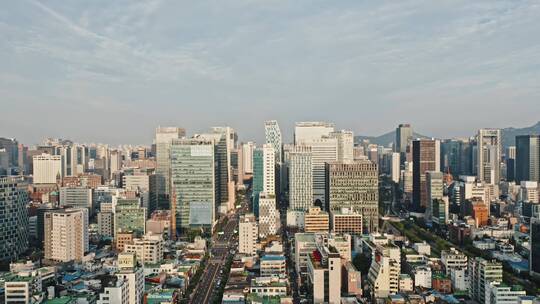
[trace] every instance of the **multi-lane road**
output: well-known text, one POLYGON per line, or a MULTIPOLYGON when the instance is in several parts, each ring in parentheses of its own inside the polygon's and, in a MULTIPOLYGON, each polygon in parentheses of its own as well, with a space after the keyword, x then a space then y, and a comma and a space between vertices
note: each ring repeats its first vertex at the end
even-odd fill
POLYGON ((203 274, 195 290, 190 299, 190 303, 196 304, 203 303, 203 304, 210 303, 217 294, 220 285, 226 283, 227 278, 223 277, 224 270, 226 262, 233 255, 237 248, 236 243, 237 240, 235 232, 238 228, 238 223, 239 215, 247 212, 246 205, 243 205, 241 209, 236 210, 237 213, 228 215, 228 220, 221 233, 216 232, 211 239, 210 250, 210 256, 203 274))

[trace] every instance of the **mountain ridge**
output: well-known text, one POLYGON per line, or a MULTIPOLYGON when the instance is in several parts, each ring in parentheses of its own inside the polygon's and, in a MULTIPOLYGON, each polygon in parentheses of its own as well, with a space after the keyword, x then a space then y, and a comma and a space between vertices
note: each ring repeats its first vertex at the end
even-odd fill
MULTIPOLYGON (((510 146, 515 145, 515 137, 518 135, 527 135, 540 134, 540 120, 538 122, 528 127, 519 128, 511 127, 503 128, 501 129, 502 137, 502 146, 504 149, 510 146)), ((363 140, 368 140, 372 143, 378 145, 387 146, 395 141, 395 131, 391 131, 378 136, 358 135, 354 137, 354 142, 359 143, 363 140)), ((414 132, 413 135, 414 138, 431 138, 431 137, 414 132)))

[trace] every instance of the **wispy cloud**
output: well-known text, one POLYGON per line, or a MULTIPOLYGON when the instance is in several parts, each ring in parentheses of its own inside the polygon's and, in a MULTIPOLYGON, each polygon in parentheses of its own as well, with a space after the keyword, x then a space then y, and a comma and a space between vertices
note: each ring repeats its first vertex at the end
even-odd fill
MULTIPOLYGON (((153 125, 178 124, 197 131, 218 123, 227 123, 238 129, 242 137, 260 138, 262 132, 252 124, 273 117, 280 119, 285 127, 300 119, 332 119, 342 127, 373 133, 382 133, 402 121, 412 122, 424 132, 442 136, 467 135, 492 120, 501 125, 525 125, 534 121, 540 111, 539 99, 540 63, 540 4, 536 1, 438 1, 416 0, 394 1, 218 1, 109 1, 67 2, 60 0, 25 0, 6 3, 0 14, 0 57, 0 90, 2 105, 23 102, 64 117, 75 117, 79 108, 83 108, 88 116, 103 118, 94 126, 96 135, 115 129, 119 134, 107 134, 110 141, 149 142, 153 125), (530 110, 518 117, 510 116, 507 109, 519 105, 530 110), (460 117, 459 123, 441 125, 440 116, 460 117), (485 107, 490 107, 490 116, 484 119, 485 107), (134 123, 134 117, 143 117, 143 123, 134 123)), ((15 119, 1 129, 10 134, 34 142, 46 135, 16 127, 22 122, 15 119)), ((59 119, 50 122, 50 128, 42 128, 41 132, 54 132, 65 129, 66 121, 59 119)), ((22 116, 23 107, 1 107, 11 117, 22 116)), ((82 125, 70 129, 71 135, 90 136, 82 125)), ((24 113, 32 119, 43 113, 24 113)))

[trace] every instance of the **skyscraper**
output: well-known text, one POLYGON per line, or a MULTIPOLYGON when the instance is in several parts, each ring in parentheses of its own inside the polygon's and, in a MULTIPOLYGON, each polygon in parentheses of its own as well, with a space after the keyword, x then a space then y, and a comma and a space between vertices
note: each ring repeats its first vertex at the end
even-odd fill
POLYGON ((443 173, 438 171, 427 171, 426 174, 426 187, 427 195, 426 216, 427 222, 431 223, 432 219, 432 216, 434 216, 434 204, 438 204, 438 202, 434 202, 434 200, 442 200, 443 196, 443 173))
POLYGON ((337 161, 349 162, 354 160, 353 152, 354 142, 354 136, 352 131, 342 130, 330 133, 330 137, 333 137, 337 139, 337 161))
POLYGON ((275 174, 275 151, 273 146, 269 144, 264 144, 263 147, 263 191, 268 195, 275 195, 276 191, 275 190, 276 181, 275 174))
POLYGON ((264 190, 264 152, 262 148, 255 148, 253 151, 253 169, 252 192, 252 210, 257 218, 259 214, 259 193, 264 190))
POLYGON ((139 236, 143 236, 146 232, 146 225, 147 209, 140 206, 140 202, 138 198, 133 199, 118 199, 118 200, 114 209, 114 231, 115 239, 119 232, 132 232, 139 236))
POLYGON ((520 136, 516 136, 516 145, 515 176, 516 182, 527 181, 536 181, 540 182, 540 135, 522 135, 520 136))
POLYGON ((0 177, 0 262, 9 262, 17 260, 20 254, 24 252, 28 246, 28 216, 26 206, 28 199, 26 184, 22 178, 12 177, 0 177))
POLYGON ((508 146, 506 150, 505 156, 506 166, 506 180, 510 182, 515 181, 516 169, 516 146, 508 146))
POLYGON ((325 209, 331 211, 347 207, 362 214, 364 231, 375 231, 378 226, 378 168, 377 164, 367 160, 344 163, 342 162, 333 162, 327 163, 325 172, 326 178, 326 204, 325 209))
POLYGON ((169 179, 170 161, 169 153, 171 141, 174 139, 179 139, 185 136, 185 129, 176 127, 157 127, 155 136, 156 154, 156 181, 158 201, 158 206, 162 209, 166 209, 170 207, 169 190, 170 183, 169 179))
POLYGON ((214 158, 217 162, 216 173, 216 202, 223 211, 230 210, 234 208, 235 195, 234 190, 234 184, 232 171, 231 154, 232 150, 236 147, 237 136, 235 131, 229 127, 213 127, 210 133, 200 134, 195 136, 196 138, 213 141, 215 148, 214 158))
POLYGON ((438 171, 440 168, 440 144, 439 140, 431 139, 417 139, 412 142, 413 173, 413 208, 417 211, 423 211, 427 206, 428 201, 426 185, 426 171, 438 171))
POLYGON ((214 149, 214 145, 212 141, 201 139, 179 139, 172 141, 170 150, 171 164, 170 176, 171 184, 171 209, 173 218, 172 223, 172 234, 176 233, 176 229, 182 229, 182 230, 204 226, 208 228, 212 226, 216 218, 216 214, 218 205, 216 199, 216 179, 214 149))
POLYGON ((278 165, 282 163, 282 137, 280 129, 277 120, 270 120, 265 122, 265 134, 266 144, 270 144, 274 150, 275 162, 278 165))
POLYGON ((413 130, 411 124, 400 124, 396 129, 396 137, 394 151, 400 153, 400 163, 403 164, 407 159, 406 155, 408 151, 407 150, 410 145, 413 138, 413 130))
POLYGON ((313 190, 312 186, 313 180, 311 146, 294 146, 289 153, 288 167, 289 169, 289 209, 295 211, 307 211, 313 204, 313 190))
POLYGON ((242 167, 244 171, 243 173, 246 175, 251 174, 253 174, 253 151, 255 147, 254 143, 252 142, 248 142, 241 145, 242 156, 241 158, 243 162, 243 166, 242 167))
POLYGON ((480 180, 494 185, 498 185, 500 178, 501 147, 501 129, 479 129, 477 137, 477 175, 480 180))

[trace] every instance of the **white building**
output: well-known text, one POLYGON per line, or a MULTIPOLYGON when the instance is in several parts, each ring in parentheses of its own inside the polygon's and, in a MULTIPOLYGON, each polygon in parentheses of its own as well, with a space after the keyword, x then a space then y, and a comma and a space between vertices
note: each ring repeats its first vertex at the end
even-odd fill
POLYGON ((57 178, 63 177, 63 167, 62 156, 58 155, 50 155, 45 153, 40 155, 35 155, 33 158, 33 184, 57 184, 57 178))
POLYGON ((501 129, 479 129, 477 137, 477 175, 480 181, 483 181, 489 184, 498 185, 500 178, 501 146, 501 129))
POLYGON ((506 285, 499 282, 490 282, 487 287, 486 291, 486 295, 485 304, 518 304, 520 297, 526 296, 526 291, 519 287, 506 285))
POLYGON ((295 145, 298 145, 305 141, 309 141, 321 138, 321 137, 330 135, 330 133, 334 132, 334 123, 318 122, 298 122, 295 124, 294 141, 295 145))
POLYGON ((521 181, 520 186, 520 191, 519 200, 524 201, 535 203, 539 203, 538 184, 538 182, 534 181, 521 181))
POLYGON ((263 192, 269 195, 275 195, 276 191, 275 190, 275 186, 276 182, 275 177, 276 166, 275 159, 275 154, 273 146, 269 144, 264 144, 263 147, 263 192))
POLYGON ((119 280, 123 280, 127 282, 128 286, 128 290, 129 298, 128 303, 132 303, 141 304, 143 301, 144 289, 144 272, 143 267, 138 267, 135 254, 131 253, 120 253, 118 256, 118 269, 119 271, 116 275, 119 280))
POLYGON ((248 215, 241 216, 239 222, 239 253, 247 254, 251 255, 255 255, 257 251, 258 228, 258 224, 253 214, 246 214, 248 215))
POLYGON ((458 250, 454 248, 450 248, 450 250, 443 250, 441 253, 441 261, 445 267, 446 274, 449 274, 452 269, 462 269, 467 267, 468 263, 468 258, 465 254, 458 250))
POLYGON ((353 153, 354 141, 354 136, 352 131, 342 130, 341 131, 337 131, 330 133, 330 137, 333 137, 337 139, 337 143, 338 161, 348 162, 352 162, 354 159, 353 153))
POLYGON ((313 299, 313 303, 318 303, 341 304, 341 262, 342 264, 341 258, 338 252, 333 251, 331 247, 322 247, 317 251, 310 254, 307 262, 308 276, 308 284, 312 289, 313 299))
POLYGON ((400 153, 396 152, 393 152, 391 158, 391 178, 394 183, 399 183, 400 181, 400 157, 400 153))
POLYGON ((253 174, 253 151, 255 148, 255 144, 252 142, 248 142, 243 144, 241 149, 243 165, 244 174, 253 174))
POLYGON ((313 204, 313 180, 312 161, 311 146, 294 146, 292 150, 288 153, 289 157, 289 164, 288 168, 289 178, 289 209, 293 211, 307 211, 313 204))
POLYGON ((276 200, 275 195, 271 195, 264 192, 261 192, 259 196, 259 237, 264 238, 271 235, 276 235, 280 228, 280 213, 276 206, 276 200))
POLYGON ((502 282, 503 271, 501 263, 496 261, 489 261, 479 257, 469 260, 468 271, 470 278, 470 286, 469 293, 471 298, 481 303, 490 304, 485 300, 489 290, 489 284, 492 282, 502 282))
POLYGON ((85 254, 89 250, 88 227, 88 209, 80 208, 82 209, 65 209, 46 212, 44 216, 44 239, 45 259, 60 262, 81 261, 85 254))
POLYGON ((87 208, 92 214, 92 202, 93 204, 92 195, 92 189, 85 187, 60 187, 60 193, 59 198, 60 206, 69 206, 73 208, 87 208))
POLYGON ((129 289, 128 282, 124 280, 118 279, 114 287, 105 287, 103 293, 100 293, 99 298, 96 304, 130 304, 129 299, 129 289))
POLYGON ((413 269, 414 282, 415 286, 416 287, 422 287, 428 289, 432 288, 432 271, 430 267, 428 266, 420 266, 413 269))

